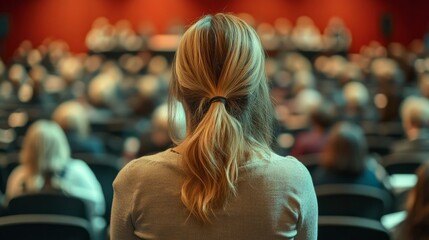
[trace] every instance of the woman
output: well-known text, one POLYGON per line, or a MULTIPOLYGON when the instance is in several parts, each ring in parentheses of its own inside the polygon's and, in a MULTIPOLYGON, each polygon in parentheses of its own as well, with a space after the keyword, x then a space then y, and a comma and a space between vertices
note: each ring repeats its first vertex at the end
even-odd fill
POLYGON ((264 54, 259 40, 254 30, 239 18, 226 14, 217 14, 213 16, 205 16, 187 30, 182 39, 176 54, 170 91, 170 127, 174 127, 174 115, 177 101, 183 104, 186 113, 187 135, 173 148, 157 154, 132 161, 124 167, 115 180, 111 224, 111 239, 296 239, 317 239, 317 203, 309 172, 293 157, 281 157, 272 153, 269 147, 272 136, 273 109, 269 94, 268 84, 264 75, 264 54))
POLYGON ((103 155, 106 151, 102 141, 98 138, 90 134, 90 124, 89 120, 87 116, 88 113, 82 104, 75 100, 71 100, 62 103, 56 108, 52 115, 52 119, 63 129, 66 135, 72 154, 77 153, 87 153, 99 156, 103 155))
POLYGON ((100 222, 105 210, 105 203, 104 198, 100 184, 91 170, 86 163, 80 160, 71 159, 70 154, 70 149, 65 135, 63 131, 55 122, 44 120, 39 120, 31 125, 26 134, 21 151, 20 162, 20 166, 16 167, 8 178, 6 192, 6 201, 23 194, 34 192, 58 190, 70 195, 83 199, 88 206, 89 213, 93 220, 95 230, 102 229, 104 224, 100 222))
POLYGON ((366 141, 362 130, 356 125, 346 122, 339 122, 332 128, 323 152, 322 151, 320 166, 312 172, 313 180, 315 185, 343 183, 346 184, 360 184, 385 189, 385 186, 382 179, 377 178, 376 172, 382 170, 379 165, 375 163, 375 160, 368 158, 366 141))
POLYGON ((429 238, 429 164, 426 163, 419 167, 416 173, 417 177, 417 182, 413 189, 410 192, 408 197, 407 208, 406 214, 398 213, 401 215, 406 215, 405 220, 396 227, 396 230, 394 235, 394 239, 409 240, 423 240, 429 238))

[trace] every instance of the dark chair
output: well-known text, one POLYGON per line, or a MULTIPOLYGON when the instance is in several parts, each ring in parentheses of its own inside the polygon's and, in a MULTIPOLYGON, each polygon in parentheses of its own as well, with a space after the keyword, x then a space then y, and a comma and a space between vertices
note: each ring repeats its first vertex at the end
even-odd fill
POLYGON ((77 217, 89 220, 87 208, 83 200, 76 197, 67 196, 63 194, 59 193, 45 193, 34 193, 21 195, 11 199, 8 205, 7 210, 7 215, 32 214, 51 214, 71 216, 77 217))
POLYGON ((429 160, 429 152, 402 152, 400 153, 393 153, 386 156, 382 159, 382 164, 386 170, 390 175, 395 174, 414 174, 418 167, 423 163, 429 160))
POLYGON ((397 140, 396 138, 388 136, 378 135, 370 136, 372 135, 367 135, 366 138, 367 143, 369 152, 371 153, 375 153, 381 156, 385 156, 385 155, 389 154, 391 145, 397 140))
POLYGON ((113 188, 112 186, 113 182, 120 170, 117 165, 109 164, 110 163, 94 162, 88 162, 89 167, 91 168, 100 183, 102 188, 105 201, 106 208, 105 212, 104 217, 107 223, 110 223, 110 217, 113 198, 113 188))
POLYGON ((26 215, 17 215, 0 217, 0 239, 4 239, 25 240, 29 239, 36 240, 91 240, 90 223, 85 219, 69 216, 58 215, 40 214, 30 214, 26 215))
POLYGON ((363 240, 361 239, 370 240, 389 240, 390 238, 388 231, 382 226, 381 222, 374 220, 356 217, 334 216, 320 216, 318 220, 318 240, 363 240))
POLYGON ((359 217, 377 220, 380 220, 383 215, 391 209, 393 200, 391 195, 387 191, 373 187, 354 184, 327 184, 321 185, 315 187, 317 197, 320 216, 350 216, 359 217))
POLYGON ((73 157, 85 161, 94 173, 102 188, 103 193, 106 207, 104 217, 107 223, 111 222, 110 221, 110 217, 111 209, 113 198, 113 189, 112 185, 114 180, 119 172, 120 168, 120 162, 118 157, 109 154, 99 155, 77 153, 72 155, 73 157))

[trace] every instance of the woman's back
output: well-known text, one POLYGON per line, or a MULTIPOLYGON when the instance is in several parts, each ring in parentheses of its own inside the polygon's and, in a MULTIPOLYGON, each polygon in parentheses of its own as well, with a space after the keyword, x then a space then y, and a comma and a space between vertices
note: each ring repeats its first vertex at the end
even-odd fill
POLYGON ((237 197, 231 200, 224 209, 214 210, 214 216, 210 224, 203 224, 191 215, 185 206, 179 201, 184 173, 180 164, 182 156, 170 150, 155 155, 144 157, 129 163, 121 172, 115 181, 114 186, 116 195, 112 215, 111 227, 120 231, 112 232, 112 239, 253 239, 315 239, 317 234, 316 228, 317 222, 317 205, 309 174, 305 167, 295 159, 291 157, 282 157, 272 154, 270 160, 254 159, 250 160, 244 165, 239 168, 239 177, 237 185, 237 197), (127 189, 133 190, 131 195, 127 189))
POLYGON ((179 45, 173 66, 168 105, 170 134, 176 137, 174 142, 179 145, 164 152, 132 162, 121 171, 114 183, 115 193, 112 208, 111 231, 112 239, 273 239, 277 238, 292 239, 317 239, 317 202, 309 173, 301 164, 294 160, 273 155, 271 148, 274 112, 264 68, 265 55, 256 32, 242 20, 232 15, 220 13, 212 16, 205 16, 189 28, 183 36, 179 45), (173 129, 180 116, 176 110, 182 105, 185 113, 186 133, 181 139, 173 129))

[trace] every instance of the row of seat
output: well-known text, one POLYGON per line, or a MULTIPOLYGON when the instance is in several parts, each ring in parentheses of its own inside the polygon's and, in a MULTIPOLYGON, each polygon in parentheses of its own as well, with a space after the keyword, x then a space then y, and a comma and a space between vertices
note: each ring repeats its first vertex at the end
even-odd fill
MULTIPOLYGON (((429 160, 429 156, 427 152, 412 152, 408 153, 400 153, 390 154, 383 157, 380 163, 384 168, 389 175, 398 174, 414 174, 418 167, 423 163, 429 160)), ((314 169, 318 167, 320 160, 320 156, 319 152, 314 154, 307 154, 299 157, 299 159, 307 168, 311 173, 314 169)))
MULTIPOLYGON (((368 231, 365 226, 365 222, 372 221, 377 224, 371 226, 380 226, 368 230, 375 231, 388 232, 381 227, 380 218, 389 211, 394 203, 391 195, 385 191, 367 186, 344 184, 332 184, 328 185, 315 186, 319 207, 319 213, 320 217, 319 222, 320 235, 319 239, 353 239, 348 237, 342 238, 331 238, 329 234, 324 238, 323 231, 330 228, 338 222, 342 223, 341 228, 351 229, 355 229, 344 231, 344 234, 349 234, 353 231, 358 231, 357 229, 365 229, 361 231, 368 231), (344 224, 346 221, 342 218, 349 219, 348 224, 344 224)), ((84 160, 94 172, 97 178, 101 183, 106 202, 106 210, 105 217, 107 223, 110 219, 110 213, 113 195, 112 183, 118 172, 121 166, 116 157, 109 155, 101 155, 95 156, 91 154, 82 154, 74 154, 73 157, 84 160)), ((75 217, 84 218, 82 211, 71 207, 74 204, 65 202, 61 205, 59 198, 48 204, 49 200, 41 198, 34 198, 30 200, 31 204, 25 202, 29 201, 19 197, 10 202, 7 214, 17 215, 37 214, 43 213, 50 215, 49 218, 55 217, 55 215, 63 215, 75 217), (34 204, 35 212, 29 209, 34 204)), ((10 221, 18 223, 16 219, 10 216, 2 218, 6 223, 10 221)), ((25 224, 30 219, 31 215, 27 218, 22 218, 25 224)), ((385 239, 383 238, 374 238, 377 239, 385 239)))
MULTIPOLYGON (((112 184, 121 167, 122 167, 122 163, 119 157, 108 154, 101 154, 97 155, 85 153, 75 153, 71 156, 76 159, 80 159, 86 162, 91 169, 94 173, 102 188, 103 193, 106 207, 104 217, 107 223, 110 221, 110 217, 111 207, 113 199, 113 189, 112 184)), ((15 167, 19 165, 19 153, 10 153, 0 157, 0 188, 2 192, 5 192, 8 177, 15 167)))
POLYGON ((94 239, 95 234, 87 208, 83 200, 76 197, 68 196, 59 192, 41 192, 37 193, 25 194, 11 199, 6 209, 3 210, 2 217, 0 217, 0 239, 78 239, 87 240, 94 239))
POLYGON ((363 239, 370 240, 390 240, 390 233, 381 223, 381 217, 391 210, 393 202, 393 198, 387 191, 373 187, 354 184, 328 184, 315 187, 319 210, 318 235, 318 240, 359 240, 363 239))
MULTIPOLYGON (((54 239, 92 239, 93 233, 89 221, 85 205, 81 199, 76 198, 57 193, 34 193, 17 197, 11 200, 4 217, 0 217, 0 238, 3 239, 23 239, 43 239, 47 240, 54 239)), ((320 207, 319 228, 319 235, 318 239, 324 240, 349 239, 362 239, 362 236, 370 240, 375 239, 380 240, 389 239, 389 235, 379 221, 365 217, 349 216, 325 215, 323 214, 328 210, 320 207)), ((360 204, 362 210, 364 205, 372 205, 372 202, 350 202, 344 199, 337 199, 335 203, 337 207, 343 205, 350 209, 360 204), (342 200, 341 204, 337 203, 342 200)), ((319 204, 323 205, 323 201, 329 200, 323 197, 328 194, 332 191, 325 187, 315 189, 318 195, 319 204)), ((350 193, 361 191, 366 191, 370 192, 367 196, 370 198, 376 199, 382 195, 371 193, 371 189, 357 187, 347 191, 350 193)), ((380 209, 371 213, 371 217, 375 217, 375 213, 380 209)), ((381 210, 384 203, 380 202, 381 210)), ((348 186, 342 186, 345 191, 348 186)), ((341 211, 341 209, 337 209, 333 211, 341 211)), ((354 215, 358 215, 355 211, 354 215)))
MULTIPOLYGON (((91 240, 91 232, 88 222, 79 218, 69 216, 46 214, 27 214, 25 215, 20 215, 0 217, 0 239, 6 239, 25 240, 29 239, 38 240, 53 240, 62 239, 67 240, 71 239, 86 240, 91 240)), ((389 234, 379 222, 372 220, 355 217, 331 216, 321 216, 318 220, 318 240, 359 240, 363 239, 370 240, 390 240, 389 234)))

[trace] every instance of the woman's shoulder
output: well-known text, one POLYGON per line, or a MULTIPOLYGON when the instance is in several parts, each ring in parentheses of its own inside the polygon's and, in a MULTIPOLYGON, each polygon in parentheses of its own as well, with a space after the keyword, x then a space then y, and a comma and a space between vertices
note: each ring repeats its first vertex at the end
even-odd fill
MULTIPOLYGON (((253 167, 253 171, 258 175, 265 175, 266 180, 269 181, 270 179, 274 182, 283 182, 285 187, 292 184, 296 186, 311 183, 311 178, 309 173, 306 167, 299 161, 295 157, 289 156, 282 156, 272 153, 269 161, 258 161, 255 163, 255 167, 253 167)), ((247 169, 252 169, 251 165, 247 169)))
POLYGON ((155 154, 142 156, 142 157, 135 159, 126 164, 122 170, 125 171, 146 170, 145 169, 161 168, 170 165, 177 165, 178 159, 182 156, 178 154, 173 152, 169 149, 155 154))
POLYGON ((115 182, 119 183, 122 182, 127 182, 131 184, 134 178, 135 180, 138 175, 139 183, 143 180, 148 180, 151 178, 157 178, 163 175, 168 175, 172 171, 176 171, 179 169, 178 164, 179 155, 170 151, 171 150, 168 150, 155 154, 141 157, 131 161, 124 166, 120 171, 116 178, 115 182))
POLYGON ((287 170, 288 174, 290 171, 291 173, 302 174, 309 174, 309 173, 306 167, 299 160, 294 157, 289 155, 287 156, 281 156, 273 153, 272 156, 272 162, 273 166, 282 170, 287 170))

